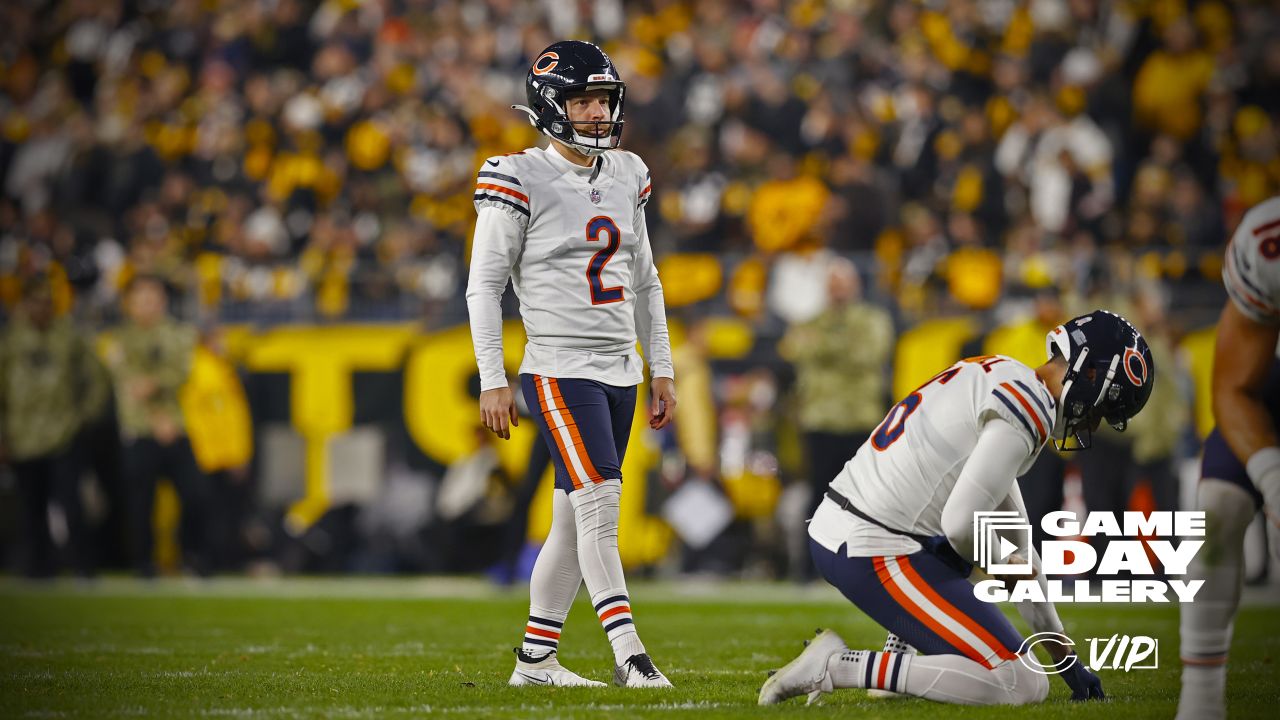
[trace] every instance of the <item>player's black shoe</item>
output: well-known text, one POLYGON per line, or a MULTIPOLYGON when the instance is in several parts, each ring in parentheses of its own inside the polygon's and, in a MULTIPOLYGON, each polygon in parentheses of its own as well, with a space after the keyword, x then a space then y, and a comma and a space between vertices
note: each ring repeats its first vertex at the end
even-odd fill
POLYGON ((651 659, 647 654, 642 653, 630 656, 625 663, 615 668, 614 679, 614 684, 623 687, 650 688, 668 688, 673 686, 669 680, 656 668, 651 659))

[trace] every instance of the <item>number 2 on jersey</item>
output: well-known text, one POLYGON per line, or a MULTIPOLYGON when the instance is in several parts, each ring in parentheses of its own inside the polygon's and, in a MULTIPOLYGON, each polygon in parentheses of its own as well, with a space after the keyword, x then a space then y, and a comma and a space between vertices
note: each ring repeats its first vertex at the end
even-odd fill
POLYGON ((620 302, 625 298, 622 286, 603 287, 602 273, 606 265, 621 246, 621 233, 615 222, 607 216, 596 216, 586 224, 586 237, 589 242, 600 241, 602 233, 608 236, 607 245, 593 255, 588 265, 587 276, 589 282, 592 305, 599 305, 620 302))

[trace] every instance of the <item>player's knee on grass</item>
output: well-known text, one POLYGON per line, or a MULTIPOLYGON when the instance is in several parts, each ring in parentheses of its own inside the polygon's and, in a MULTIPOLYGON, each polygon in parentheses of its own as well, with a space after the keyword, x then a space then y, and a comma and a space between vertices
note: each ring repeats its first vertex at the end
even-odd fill
POLYGON ((1047 676, 1032 670, 1019 660, 1007 660, 987 671, 996 679, 993 683, 977 685, 984 690, 983 705, 1023 705, 1043 702, 1049 693, 1049 684, 1047 676))
POLYGON ((1042 702, 1048 696, 1049 682, 1046 676, 1031 669, 1017 659, 1006 660, 990 668, 964 657, 956 655, 929 655, 912 657, 904 689, 908 694, 938 702, 978 706, 1001 705, 1022 705, 1042 702))
POLYGON ((1049 691, 1049 684, 1048 677, 1031 669, 1019 660, 1007 661, 1004 665, 1011 667, 1013 676, 1013 684, 1009 691, 1013 701, 1009 704, 1031 704, 1043 702, 1047 698, 1049 691))

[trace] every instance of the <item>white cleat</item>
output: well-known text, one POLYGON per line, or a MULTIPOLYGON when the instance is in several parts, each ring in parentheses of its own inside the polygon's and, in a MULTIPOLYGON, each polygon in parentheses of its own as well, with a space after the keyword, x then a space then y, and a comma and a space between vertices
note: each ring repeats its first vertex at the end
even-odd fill
POLYGON ((758 700, 759 705, 773 705, 793 697, 808 695, 807 704, 812 704, 818 697, 833 690, 833 684, 828 672, 828 662, 832 656, 847 651, 848 647, 835 631, 829 629, 820 631, 799 656, 769 677, 761 688, 758 700))
POLYGON ((554 650, 536 658, 525 654, 520 648, 516 648, 517 663, 508 684, 513 687, 538 686, 583 687, 606 687, 605 683, 584 678, 560 665, 554 650))
POLYGON ((623 665, 615 666, 614 684, 621 687, 636 688, 669 688, 673 687, 669 680, 656 668, 648 655, 642 653, 631 656, 623 665))
MULTIPOLYGON (((911 655, 916 655, 916 650, 893 633, 891 631, 887 637, 883 649, 884 652, 893 652, 911 655)), ((872 688, 867 690, 867 693, 870 698, 883 700, 904 698, 909 696, 891 691, 872 688)))

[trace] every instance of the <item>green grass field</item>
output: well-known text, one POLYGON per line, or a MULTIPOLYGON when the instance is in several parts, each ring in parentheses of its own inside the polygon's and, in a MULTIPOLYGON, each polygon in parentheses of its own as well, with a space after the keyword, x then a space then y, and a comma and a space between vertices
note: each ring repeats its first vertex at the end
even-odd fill
MULTIPOLYGON (((1082 606, 1062 608, 1068 631, 1078 638, 1124 633, 1159 637, 1159 670, 1101 673, 1111 700, 1083 705, 1068 703, 1066 687, 1056 678, 1047 704, 1032 708, 956 708, 915 700, 875 701, 859 690, 831 694, 821 706, 804 707, 799 699, 773 709, 755 707, 756 694, 767 670, 789 661, 818 625, 836 627, 853 646, 878 647, 885 634, 827 588, 755 584, 632 584, 637 623, 652 655, 676 685, 674 691, 506 687, 527 606, 523 588, 498 592, 475 580, 357 580, 165 582, 146 584, 110 579, 90 588, 73 585, 34 586, 0 580, 0 718, 91 717, 172 717, 365 718, 402 717, 645 718, 844 717, 909 718, 1172 718, 1176 704, 1178 679, 1176 606, 1082 606)), ((1245 607, 1238 622, 1229 685, 1232 718, 1275 718, 1280 707, 1280 614, 1274 606, 1245 607)), ((609 649, 587 603, 580 598, 568 623, 561 657, 566 665, 589 677, 608 681, 612 671, 609 649)))

